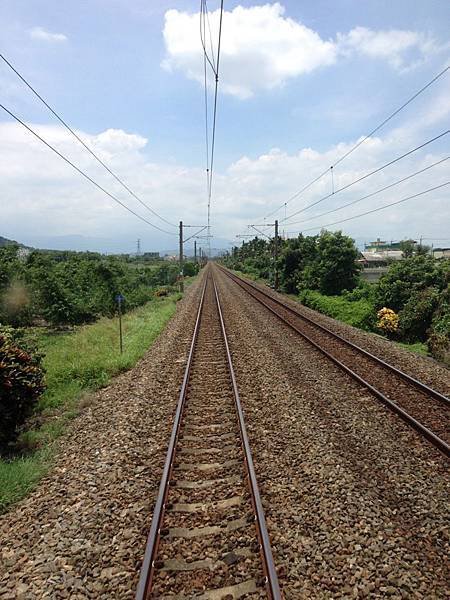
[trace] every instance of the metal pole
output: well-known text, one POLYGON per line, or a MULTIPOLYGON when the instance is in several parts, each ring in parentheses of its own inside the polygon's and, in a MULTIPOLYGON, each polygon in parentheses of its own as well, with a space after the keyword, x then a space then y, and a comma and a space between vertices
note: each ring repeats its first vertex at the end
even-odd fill
POLYGON ((274 284, 274 290, 278 290, 279 285, 278 264, 278 244, 279 240, 278 231, 278 220, 275 220, 275 233, 274 254, 274 260, 275 264, 274 267, 275 271, 274 284))
POLYGON ((197 263, 197 243, 195 239, 194 242, 194 262, 197 263))
POLYGON ((180 292, 184 292, 183 269, 183 223, 184 222, 180 221, 179 226, 179 266, 180 288, 180 292))
POLYGON ((120 350, 120 354, 124 353, 123 352, 123 344, 122 323, 122 309, 121 311, 122 298, 120 297, 118 301, 119 324, 119 330, 120 350))

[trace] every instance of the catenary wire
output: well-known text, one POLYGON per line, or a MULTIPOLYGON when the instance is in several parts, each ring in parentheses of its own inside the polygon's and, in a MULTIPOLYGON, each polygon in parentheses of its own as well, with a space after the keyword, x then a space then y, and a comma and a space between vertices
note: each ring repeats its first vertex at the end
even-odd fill
MULTIPOLYGON (((205 118, 205 138, 206 160, 206 188, 207 198, 209 198, 209 125, 208 102, 207 79, 207 54, 203 43, 204 53, 204 61, 203 59, 204 67, 204 96, 205 118)), ((205 31, 205 27, 204 14, 202 11, 201 15, 203 15, 203 34, 205 31)), ((203 9, 204 0, 202 0, 202 7, 203 9)), ((214 67, 214 74, 215 72, 215 65, 214 67)), ((200 27, 202 28, 202 22, 200 27)))
POLYGON ((336 190, 332 194, 328 194, 312 203, 296 211, 280 221, 284 221, 293 217, 313 207, 327 199, 345 190, 375 174, 396 163, 408 156, 419 150, 450 133, 450 130, 447 130, 414 148, 372 171, 336 190))
MULTIPOLYGON (((212 70, 215 75, 217 74, 214 56, 209 57, 206 47, 206 31, 205 16, 206 12, 205 1, 201 0, 200 13, 200 37, 203 50, 205 58, 209 64, 212 70)), ((212 38, 210 39, 211 43, 212 43, 212 38)))
MULTIPOLYGON (((431 80, 415 93, 410 98, 394 111, 368 134, 335 162, 330 168, 333 168, 345 159, 375 133, 378 131, 387 123, 434 83, 448 71, 450 67, 448 65, 431 80)), ((331 171, 329 167, 300 190, 291 196, 287 200, 274 210, 267 214, 264 218, 268 218, 277 212, 286 204, 297 198, 307 190, 315 183, 321 179, 331 171)))
POLYGON ((80 137, 68 124, 47 102, 37 91, 6 58, 3 54, 0 53, 0 57, 7 65, 21 80, 32 92, 48 109, 58 120, 96 160, 100 164, 113 176, 115 180, 139 202, 143 206, 155 216, 170 226, 178 227, 160 215, 150 206, 137 196, 133 190, 118 177, 86 143, 80 137))
MULTIPOLYGON (((223 15, 223 0, 221 0, 219 22, 217 53, 216 59, 213 66, 208 59, 204 40, 202 36, 202 25, 200 28, 204 57, 209 62, 213 69, 215 81, 214 88, 214 98, 213 107, 212 126, 210 156, 208 156, 207 167, 207 228, 208 246, 210 251, 210 217, 211 209, 212 187, 214 162, 216 127, 218 91, 219 71, 223 15)), ((205 36, 206 34, 205 16, 207 9, 206 4, 206 0, 202 0, 201 5, 201 13, 203 13, 203 30, 205 36)), ((207 95, 207 87, 206 68, 204 78, 205 96, 205 106, 206 122, 208 118, 207 95)))
POLYGON ((130 208, 119 199, 109 192, 88 175, 54 147, 23 121, 2 104, 0 104, 0 108, 2 109, 37 138, 40 141, 56 154, 87 180, 113 200, 124 208, 129 212, 150 226, 164 233, 171 235, 178 235, 171 231, 167 231, 152 223, 140 215, 130 208))
POLYGON ((423 173, 432 168, 449 160, 450 156, 444 158, 431 164, 426 167, 388 185, 362 197, 320 214, 303 219, 301 221, 286 223, 286 225, 297 225, 338 211, 365 200, 404 182, 418 175, 423 173))
MULTIPOLYGON (((320 229, 349 221, 386 209, 390 207, 418 197, 428 193, 444 187, 450 185, 450 181, 447 182, 402 199, 397 201, 392 202, 381 207, 376 208, 332 223, 322 224, 324 225, 309 228, 301 230, 300 234, 306 231, 310 231, 320 229)), ((290 233, 297 233, 295 232, 287 232, 290 233)))
POLYGON ((211 26, 209 17, 209 13, 207 5, 207 0, 204 0, 204 4, 206 17, 206 21, 208 26, 209 36, 210 46, 212 61, 214 65, 216 71, 217 71, 215 63, 214 54, 213 44, 211 26))

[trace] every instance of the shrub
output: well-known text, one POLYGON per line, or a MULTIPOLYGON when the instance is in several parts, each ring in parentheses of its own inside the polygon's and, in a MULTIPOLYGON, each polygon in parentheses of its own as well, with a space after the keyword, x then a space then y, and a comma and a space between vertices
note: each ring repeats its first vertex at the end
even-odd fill
POLYGON ((427 332, 431 325, 433 314, 436 309, 439 299, 439 291, 431 287, 420 291, 413 292, 408 300, 399 314, 399 329, 402 339, 409 342, 414 342, 418 340, 425 341, 427 337, 427 332))
POLYGON ((439 290, 443 290, 446 286, 450 276, 450 261, 437 261, 429 256, 413 256, 415 257, 405 259, 391 265, 388 271, 380 280, 377 287, 376 298, 377 308, 388 307, 398 312, 403 308, 410 298, 412 294, 428 287, 434 287, 439 290))
POLYGON ((154 293, 155 297, 163 297, 168 295, 169 291, 168 287, 166 285, 165 287, 161 287, 157 289, 156 290, 154 293))
POLYGON ((183 266, 183 274, 186 276, 193 276, 197 274, 198 270, 198 266, 196 263, 192 262, 185 262, 183 266))
POLYGON ((31 350, 17 338, 15 331, 11 328, 0 328, 0 453, 6 452, 11 443, 16 439, 20 427, 31 414, 40 396, 44 390, 43 378, 44 374, 41 365, 41 356, 31 350))
POLYGON ((346 298, 339 296, 325 296, 316 291, 310 290, 305 290, 300 293, 299 298, 304 305, 309 307, 322 313, 364 330, 369 331, 373 330, 375 326, 375 313, 373 305, 370 301, 364 299, 348 301, 346 298))
POLYGON ((439 305, 433 317, 429 338, 427 342, 430 353, 436 358, 450 365, 450 285, 441 295, 439 301, 439 305))
POLYGON ((378 321, 376 326, 384 332, 389 334, 393 334, 397 333, 399 326, 399 316, 391 309, 384 307, 377 312, 378 321))

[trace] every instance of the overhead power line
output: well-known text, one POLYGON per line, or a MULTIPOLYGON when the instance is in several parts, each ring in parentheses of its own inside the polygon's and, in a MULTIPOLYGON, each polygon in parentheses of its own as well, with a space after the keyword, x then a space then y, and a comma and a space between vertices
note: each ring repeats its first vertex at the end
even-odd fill
POLYGON ((291 196, 277 208, 265 216, 267 219, 293 200, 297 198, 311 187, 315 183, 331 172, 333 168, 339 164, 385 125, 395 116, 399 113, 446 73, 450 68, 450 66, 447 66, 431 80, 416 92, 405 102, 395 110, 375 128, 371 132, 366 135, 349 150, 336 161, 319 175, 301 189, 291 196))
POLYGON ((206 0, 201 0, 200 17, 200 36, 203 49, 204 53, 205 60, 209 63, 214 74, 217 74, 212 40, 211 25, 210 27, 209 15, 207 7, 206 0), (211 58, 208 54, 206 47, 206 21, 207 21, 209 33, 209 38, 211 53, 211 58))
POLYGON ((143 206, 155 216, 167 224, 176 227, 178 227, 163 217, 152 208, 139 197, 135 194, 136 193, 116 175, 82 139, 68 124, 47 102, 13 65, 0 53, 0 57, 7 65, 21 80, 33 93, 48 109, 58 120, 96 160, 100 164, 106 169, 108 173, 112 175, 117 182, 128 192, 143 206))
POLYGON ((345 190, 379 172, 421 149, 439 139, 450 133, 450 130, 447 130, 414 148, 379 167, 376 169, 364 175, 329 194, 302 208, 281 220, 281 221, 285 221, 313 207, 327 199, 345 190))
POLYGON ((201 0, 200 13, 200 34, 204 57, 204 79, 205 117, 206 145, 207 163, 206 167, 207 181, 207 226, 208 246, 210 249, 210 223, 211 205, 215 147, 217 110, 219 72, 221 45, 223 14, 223 0, 221 0, 220 8, 217 53, 215 59, 212 44, 212 37, 206 0, 201 0), (211 144, 209 149, 209 134, 208 111, 207 88, 207 63, 209 63, 214 75, 214 93, 212 123, 211 144), (212 61, 206 51, 206 21, 208 25, 212 55, 212 61))
POLYGON ((295 225, 316 219, 329 214, 336 212, 365 200, 404 182, 418 175, 427 171, 432 168, 449 160, 450 156, 445 157, 445 158, 435 162, 426 167, 388 185, 362 197, 330 210, 323 213, 306 218, 300 221, 287 223, 286 225, 295 225))
MULTIPOLYGON (((413 195, 407 197, 397 201, 392 202, 381 207, 376 208, 335 222, 322 225, 301 230, 301 233, 314 230, 321 229, 353 220, 388 208, 399 204, 404 202, 421 196, 430 192, 437 190, 446 186, 450 184, 450 180, 442 184, 428 189, 413 195)), ((290 233, 295 233, 293 232, 287 232, 290 233)))
POLYGON ((130 208, 119 199, 104 188, 71 161, 64 155, 42 137, 34 130, 8 109, 4 105, 0 104, 0 108, 4 110, 8 114, 17 122, 29 131, 34 136, 62 159, 81 175, 101 191, 132 214, 150 226, 164 233, 171 235, 178 235, 171 231, 167 231, 152 223, 140 215, 130 208))

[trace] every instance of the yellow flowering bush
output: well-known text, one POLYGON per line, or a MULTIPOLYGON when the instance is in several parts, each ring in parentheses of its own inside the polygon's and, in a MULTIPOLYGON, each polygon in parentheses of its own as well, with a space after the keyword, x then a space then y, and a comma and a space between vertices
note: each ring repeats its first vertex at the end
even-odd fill
POLYGON ((377 312, 378 321, 377 326, 378 328, 387 333, 397 333, 399 326, 399 315, 389 308, 384 307, 377 312))

